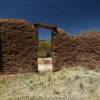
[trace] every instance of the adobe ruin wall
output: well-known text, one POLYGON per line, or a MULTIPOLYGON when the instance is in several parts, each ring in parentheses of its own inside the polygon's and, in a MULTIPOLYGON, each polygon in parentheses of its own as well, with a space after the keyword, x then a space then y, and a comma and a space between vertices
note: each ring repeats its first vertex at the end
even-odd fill
POLYGON ((37 42, 38 44, 37 39, 37 33, 34 31, 36 31, 33 25, 23 20, 9 19, 0 19, 0 35, 1 47, 0 49, 2 57, 2 62, 0 62, 0 65, 3 65, 1 66, 0 67, 2 72, 3 70, 3 73, 14 73, 21 72, 19 73, 28 72, 36 71, 38 70, 37 67, 37 42))
POLYGON ((38 28, 40 27, 48 29, 50 29, 52 33, 52 55, 53 67, 53 71, 57 71, 63 68, 63 66, 69 67, 78 65, 87 66, 91 68, 100 67, 100 32, 91 32, 85 33, 75 36, 70 36, 67 34, 60 28, 56 26, 52 26, 44 24, 32 24, 23 20, 15 19, 0 19, 0 71, 7 74, 12 73, 18 73, 33 72, 33 71, 37 72, 38 70, 37 56, 38 54, 38 28))

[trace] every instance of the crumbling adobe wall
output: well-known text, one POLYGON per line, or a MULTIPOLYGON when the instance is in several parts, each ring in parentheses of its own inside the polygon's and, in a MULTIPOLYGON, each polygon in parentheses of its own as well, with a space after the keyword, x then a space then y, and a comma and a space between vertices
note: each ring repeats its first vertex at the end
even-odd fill
POLYGON ((77 62, 78 62, 83 65, 88 66, 90 68, 100 67, 100 32, 86 32, 88 33, 84 33, 77 35, 79 36, 75 36, 76 41, 79 43, 77 47, 76 46, 77 51, 77 55, 76 58, 77 62))
POLYGON ((67 41, 69 37, 65 34, 63 30, 59 28, 54 29, 56 30, 52 30, 52 59, 53 67, 53 71, 57 71, 61 69, 63 66, 64 62, 64 58, 68 57, 66 56, 68 55, 64 55, 65 53, 63 52, 67 50, 65 49, 69 47, 66 47, 66 43, 69 41, 67 41))
POLYGON ((36 30, 35 29, 33 25, 23 20, 11 19, 0 19, 0 43, 1 41, 0 46, 1 46, 0 51, 0 56, 2 56, 2 59, 0 61, 0 68, 3 72, 4 73, 15 73, 19 72, 21 73, 26 72, 35 71, 39 70, 37 68, 37 47, 38 43, 36 30))
POLYGON ((87 66, 90 68, 94 68, 100 66, 100 32, 95 32, 85 33, 75 36, 70 36, 63 31, 62 29, 57 27, 57 26, 39 23, 40 24, 31 24, 23 20, 11 19, 0 19, 0 71, 7 74, 10 73, 19 73, 34 71, 38 72, 37 56, 38 58, 38 28, 43 28, 50 29, 52 33, 52 55, 53 71, 57 71, 61 69, 64 66, 68 67, 72 66, 81 65, 87 66))
POLYGON ((53 34, 53 62, 54 66, 53 70, 55 71, 60 70, 63 66, 68 67, 79 65, 87 66, 87 67, 91 68, 100 67, 100 32, 95 32, 85 33, 75 36, 69 36, 64 33, 64 31, 60 32, 54 31, 53 34))

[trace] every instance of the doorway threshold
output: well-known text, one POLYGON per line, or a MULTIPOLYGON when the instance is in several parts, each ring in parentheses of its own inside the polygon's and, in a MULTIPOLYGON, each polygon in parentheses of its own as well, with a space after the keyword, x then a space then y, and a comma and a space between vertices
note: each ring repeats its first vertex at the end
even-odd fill
POLYGON ((38 71, 41 72, 48 71, 52 71, 53 70, 52 59, 53 58, 38 58, 38 71))

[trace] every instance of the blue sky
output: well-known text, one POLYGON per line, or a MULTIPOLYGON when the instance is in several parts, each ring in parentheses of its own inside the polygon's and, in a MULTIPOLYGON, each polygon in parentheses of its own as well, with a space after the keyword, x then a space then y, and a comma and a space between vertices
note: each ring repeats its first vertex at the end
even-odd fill
MULTIPOLYGON (((0 18, 17 18, 24 19, 33 23, 37 22, 41 22, 53 24, 58 26, 62 28, 68 33, 73 35, 79 33, 83 31, 89 31, 93 30, 100 31, 100 0, 0 0, 0 18)), ((42 38, 48 38, 50 35, 50 31, 45 30, 41 29, 38 31, 41 33, 40 36, 42 38)))

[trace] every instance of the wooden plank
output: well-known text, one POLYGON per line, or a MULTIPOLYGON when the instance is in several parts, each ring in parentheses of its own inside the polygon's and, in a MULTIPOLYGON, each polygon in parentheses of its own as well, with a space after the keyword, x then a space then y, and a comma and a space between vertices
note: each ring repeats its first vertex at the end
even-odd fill
POLYGON ((56 29, 57 27, 58 26, 48 24, 42 23, 35 23, 34 25, 39 28, 44 28, 49 29, 53 30, 51 29, 56 29))

